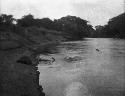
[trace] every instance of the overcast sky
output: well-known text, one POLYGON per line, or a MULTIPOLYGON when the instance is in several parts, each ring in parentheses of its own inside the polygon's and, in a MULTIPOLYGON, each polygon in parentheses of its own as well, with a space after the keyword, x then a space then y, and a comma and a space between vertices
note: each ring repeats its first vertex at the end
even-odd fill
POLYGON ((93 26, 101 24, 102 25, 106 24, 106 23, 109 19, 122 13, 123 13, 123 1, 125 0, 0 0, 1 2, 1 12, 3 13, 10 14, 14 15, 15 18, 20 18, 24 15, 31 13, 32 14, 37 18, 39 18, 48 17, 52 19, 56 18, 57 19, 64 16, 68 15, 72 15, 80 17, 89 21, 93 26))

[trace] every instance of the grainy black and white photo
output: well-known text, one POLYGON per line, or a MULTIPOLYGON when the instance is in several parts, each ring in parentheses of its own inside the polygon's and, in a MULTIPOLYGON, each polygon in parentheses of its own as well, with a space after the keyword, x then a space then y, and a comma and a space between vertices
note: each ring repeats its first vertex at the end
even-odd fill
POLYGON ((125 96, 125 0, 0 0, 0 96, 125 96))

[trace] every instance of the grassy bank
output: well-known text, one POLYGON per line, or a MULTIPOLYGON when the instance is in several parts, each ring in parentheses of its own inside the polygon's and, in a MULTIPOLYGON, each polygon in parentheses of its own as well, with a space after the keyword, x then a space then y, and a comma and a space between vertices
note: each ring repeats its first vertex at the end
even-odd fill
POLYGON ((11 31, 5 30, 0 31, 0 96, 45 96, 44 92, 42 92, 42 86, 39 86, 39 73, 37 69, 37 65, 38 63, 36 57, 37 55, 42 54, 50 53, 55 51, 54 47, 59 43, 59 42, 64 40, 63 37, 59 36, 56 32, 51 33, 52 30, 48 30, 43 28, 30 27, 32 28, 27 28, 25 29, 23 34, 21 33, 16 33, 11 31))

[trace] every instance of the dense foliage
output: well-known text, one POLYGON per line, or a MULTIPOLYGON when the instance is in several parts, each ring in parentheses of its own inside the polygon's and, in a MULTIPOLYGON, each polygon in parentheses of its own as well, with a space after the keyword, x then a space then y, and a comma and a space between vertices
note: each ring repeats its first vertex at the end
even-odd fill
MULTIPOLYGON (((34 18, 34 16, 30 14, 24 16, 20 19, 16 19, 11 15, 2 14, 1 16, 0 14, 0 30, 8 30, 12 32, 14 32, 20 34, 24 34, 26 28, 34 27, 39 28, 44 28, 48 30, 54 30, 60 34, 63 37, 68 40, 79 40, 85 37, 95 37, 102 38, 100 37, 107 38, 124 38, 125 36, 125 14, 122 14, 109 20, 108 24, 103 26, 99 25, 95 27, 95 31, 92 26, 93 25, 88 24, 88 21, 85 20, 80 18, 81 17, 72 16, 68 16, 70 15, 60 18, 61 19, 56 19, 52 20, 48 18, 44 18, 40 19, 38 18, 34 18)), ((44 33, 46 32, 42 32, 42 34, 44 33)))
POLYGON ((11 25, 11 30, 15 32, 15 29, 17 32, 17 29, 19 34, 19 32, 22 28, 26 29, 25 28, 36 26, 34 27, 42 28, 40 27, 45 28, 51 30, 55 30, 62 33, 60 34, 65 37, 68 40, 78 40, 83 38, 84 37, 88 37, 91 31, 95 31, 94 30, 91 25, 88 24, 88 21, 87 21, 75 16, 69 16, 63 17, 59 19, 52 20, 48 18, 41 18, 43 19, 34 18, 34 16, 30 14, 28 15, 23 16, 21 19, 14 19, 12 15, 6 15, 4 14, 0 16, 0 24, 5 26, 9 28, 10 28, 11 25))
POLYGON ((125 38, 125 13, 122 14, 113 18, 109 20, 107 25, 102 26, 98 25, 100 26, 96 26, 96 33, 92 36, 96 37, 100 37, 113 38, 125 38))

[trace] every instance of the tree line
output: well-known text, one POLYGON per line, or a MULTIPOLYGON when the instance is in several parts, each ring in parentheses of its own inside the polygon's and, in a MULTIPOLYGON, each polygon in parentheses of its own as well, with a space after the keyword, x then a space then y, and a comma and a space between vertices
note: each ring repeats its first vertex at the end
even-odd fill
POLYGON ((26 15, 19 19, 16 19, 12 16, 14 15, 8 15, 4 14, 0 15, 0 30, 7 30, 21 34, 23 34, 24 30, 27 28, 33 27, 33 26, 37 28, 44 28, 50 30, 54 30, 58 32, 61 32, 61 36, 62 34, 66 39, 71 40, 79 40, 86 37, 103 38, 125 38, 125 32, 124 28, 125 22, 125 13, 110 19, 107 24, 103 26, 99 25, 95 27, 95 30, 92 25, 90 25, 88 21, 80 18, 81 17, 71 16, 70 15, 60 18, 61 19, 56 19, 52 20, 49 18, 41 18, 43 19, 36 18, 31 14, 26 15))
POLYGON ((92 35, 94 36, 92 37, 96 37, 111 38, 125 38, 125 13, 124 13, 122 14, 121 14, 117 16, 110 19, 107 24, 103 26, 99 25, 95 27, 96 29, 96 33, 92 35))
POLYGON ((89 36, 94 29, 93 29, 92 25, 88 24, 88 21, 80 18, 81 17, 71 16, 70 15, 60 18, 61 19, 56 19, 52 20, 49 18, 44 18, 40 19, 38 18, 34 18, 34 16, 30 14, 26 15, 19 19, 16 19, 11 15, 2 14, 0 17, 0 25, 1 25, 0 29, 4 28, 3 29, 3 30, 5 29, 10 30, 14 32, 20 32, 18 33, 22 34, 21 31, 22 33, 24 29, 27 28, 35 26, 35 27, 40 28, 42 27, 50 30, 55 30, 62 33, 67 39, 72 40, 77 40, 81 39, 85 37, 89 37, 89 36))

